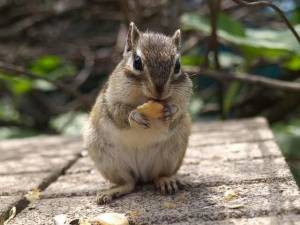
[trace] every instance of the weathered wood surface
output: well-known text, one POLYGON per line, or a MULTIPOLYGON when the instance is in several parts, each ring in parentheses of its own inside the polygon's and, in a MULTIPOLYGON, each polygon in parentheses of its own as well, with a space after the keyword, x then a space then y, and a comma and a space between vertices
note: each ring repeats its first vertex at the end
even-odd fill
POLYGON ((109 183, 102 178, 94 169, 89 158, 81 154, 82 144, 80 138, 44 137, 0 142, 0 210, 2 221, 11 207, 17 206, 18 212, 16 216, 9 224, 17 225, 46 224, 54 224, 53 216, 60 214, 66 214, 69 221, 80 218, 92 218, 103 212, 112 212, 125 213, 133 224, 205 224, 209 225, 246 224, 300 224, 300 196, 296 184, 280 151, 274 141, 273 136, 265 120, 260 118, 245 120, 195 124, 186 157, 179 173, 181 177, 191 183, 191 187, 172 196, 162 196, 151 186, 140 187, 136 192, 123 197, 108 205, 97 206, 95 202, 96 192, 109 187, 109 183), (42 190, 42 198, 32 203, 25 200, 24 196, 31 188, 38 188, 42 190), (229 190, 234 190, 239 196, 235 199, 228 201, 224 200, 224 193, 229 190), (172 203, 170 207, 166 207, 166 203, 172 203))

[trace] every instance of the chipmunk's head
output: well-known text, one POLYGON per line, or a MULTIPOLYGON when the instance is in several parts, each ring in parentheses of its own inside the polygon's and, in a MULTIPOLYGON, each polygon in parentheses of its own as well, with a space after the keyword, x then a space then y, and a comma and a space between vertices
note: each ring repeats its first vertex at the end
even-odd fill
POLYGON ((161 34, 148 32, 140 32, 133 22, 131 22, 129 28, 126 45, 123 56, 124 56, 124 65, 126 77, 135 85, 139 84, 142 89, 142 93, 148 98, 158 100, 164 100, 171 96, 173 92, 177 90, 179 85, 187 79, 186 75, 181 72, 180 56, 181 36, 180 30, 177 30, 172 37, 169 37, 161 34))

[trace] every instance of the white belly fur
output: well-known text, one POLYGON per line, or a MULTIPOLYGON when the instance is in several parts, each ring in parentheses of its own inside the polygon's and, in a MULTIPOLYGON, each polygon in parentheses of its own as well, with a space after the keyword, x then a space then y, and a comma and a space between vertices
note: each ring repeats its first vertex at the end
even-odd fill
POLYGON ((105 131, 110 133, 111 140, 115 143, 118 143, 120 147, 121 146, 125 148, 129 148, 142 149, 146 148, 150 145, 166 140, 170 134, 169 135, 168 127, 164 125, 161 121, 157 120, 152 120, 154 121, 150 121, 151 127, 147 129, 143 128, 137 128, 125 129, 121 130, 117 128, 109 121, 105 122, 106 123, 102 125, 105 131))
POLYGON ((122 164, 127 164, 121 167, 124 168, 129 168, 142 180, 146 182, 152 179, 159 171, 159 167, 163 165, 163 163, 158 163, 162 160, 161 155, 161 149, 156 148, 154 143, 158 143, 168 139, 170 135, 167 127, 163 125, 161 121, 151 121, 151 128, 147 129, 141 128, 134 128, 126 130, 121 130, 117 128, 109 121, 105 121, 105 122, 101 124, 101 128, 111 135, 105 135, 110 138, 106 140, 111 142, 115 147, 110 150, 113 155, 118 155, 119 162, 117 162, 114 166, 119 166, 122 164))

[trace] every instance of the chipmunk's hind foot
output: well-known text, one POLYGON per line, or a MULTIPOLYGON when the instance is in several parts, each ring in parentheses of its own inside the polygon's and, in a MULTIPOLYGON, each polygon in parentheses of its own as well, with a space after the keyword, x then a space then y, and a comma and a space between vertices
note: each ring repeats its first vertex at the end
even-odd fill
POLYGON ((160 193, 165 195, 166 194, 174 194, 179 190, 185 189, 184 188, 186 184, 183 182, 179 180, 175 176, 171 176, 169 177, 161 177, 155 180, 154 182, 156 189, 160 191, 160 193))
POLYGON ((112 200, 119 197, 130 193, 134 191, 135 187, 135 184, 133 184, 129 183, 131 184, 126 184, 118 186, 112 188, 98 193, 96 198, 97 204, 101 205, 110 203, 112 200))

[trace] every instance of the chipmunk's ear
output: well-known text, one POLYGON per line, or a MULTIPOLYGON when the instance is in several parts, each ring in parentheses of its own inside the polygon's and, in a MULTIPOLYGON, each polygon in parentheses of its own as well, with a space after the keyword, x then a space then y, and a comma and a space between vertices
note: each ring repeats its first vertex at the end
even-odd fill
POLYGON ((135 48, 136 45, 138 41, 140 34, 140 32, 134 23, 135 22, 131 22, 129 26, 129 28, 127 38, 126 44, 124 52, 124 54, 129 51, 130 51, 135 48))
POLYGON ((173 42, 179 52, 181 48, 181 32, 179 28, 178 31, 177 29, 172 37, 173 42))

